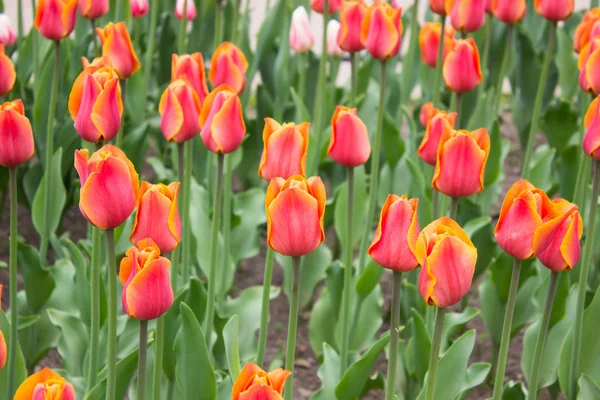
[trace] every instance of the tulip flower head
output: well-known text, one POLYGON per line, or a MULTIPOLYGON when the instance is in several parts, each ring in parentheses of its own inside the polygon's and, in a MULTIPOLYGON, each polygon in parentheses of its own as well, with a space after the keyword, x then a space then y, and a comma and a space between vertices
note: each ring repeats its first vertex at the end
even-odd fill
MULTIPOLYGON (((341 6, 342 0, 328 0, 328 7, 329 15, 335 14, 340 10, 341 6)), ((323 14, 325 6, 325 0, 311 0, 311 6, 312 10, 318 13, 323 14)))
POLYGON ((144 16, 148 13, 149 9, 149 7, 148 0, 130 0, 130 4, 132 15, 135 18, 139 18, 144 16))
POLYGON ((183 17, 185 4, 187 1, 187 10, 186 17, 189 22, 195 19, 197 13, 195 4, 195 0, 177 0, 175 10, 175 15, 178 20, 181 20, 183 17))
POLYGON ((338 44, 337 39, 339 32, 340 28, 340 24, 337 20, 333 19, 328 22, 326 33, 327 35, 327 40, 326 47, 327 53, 331 56, 339 56, 343 54, 343 51, 338 44))
MULTIPOLYGON (((437 64, 438 49, 441 31, 441 23, 425 22, 419 33, 419 42, 421 53, 421 58, 423 62, 431 68, 435 68, 437 64)), ((448 53, 449 53, 453 46, 455 31, 452 26, 446 26, 444 30, 444 42, 443 55, 442 59, 445 60, 448 53)))
POLYGON ((268 373, 255 364, 251 363, 246 364, 234 382, 232 390, 232 400, 280 400, 286 380, 291 374, 291 372, 280 368, 274 370, 268 373))
POLYGON ((75 166, 81 182, 80 201, 80 210, 89 222, 102 230, 113 229, 121 225, 131 214, 135 207, 139 188, 139 179, 134 167, 123 151, 117 147, 109 144, 102 147, 88 158, 88 149, 76 150, 75 155, 75 166))
POLYGON ((365 163, 370 158, 371 147, 366 126, 358 116, 356 108, 352 109, 341 106, 337 106, 331 122, 332 129, 330 141, 327 154, 337 163, 347 167, 356 167, 365 163))
POLYGON ((326 198, 325 188, 320 177, 310 177, 308 180, 298 174, 285 180, 281 178, 273 178, 268 187, 265 200, 267 219, 267 243, 275 251, 285 256, 301 256, 311 253, 324 241, 325 235, 323 226, 326 198))
POLYGON ((73 31, 75 24, 77 12, 77 8, 78 0, 38 0, 34 25, 42 35, 49 40, 58 41, 69 35, 73 31))
POLYGON ((215 153, 227 154, 236 150, 242 144, 246 130, 242 112, 241 102, 235 91, 225 83, 213 90, 208 96, 202 107, 200 118, 200 125, 202 126, 201 137, 206 147, 211 151, 215 153))
POLYGON ((75 393, 73 386, 69 383, 61 376, 48 368, 45 368, 40 371, 29 376, 26 380, 21 383, 14 396, 13 400, 76 400, 75 393))
POLYGON ((340 13, 340 28, 337 39, 341 49, 348 52, 357 52, 362 50, 365 48, 361 40, 361 31, 362 21, 367 12, 368 7, 363 0, 347 0, 342 2, 340 13))
POLYGON ((80 11, 83 17, 87 19, 94 20, 103 16, 109 11, 109 0, 79 0, 79 5, 80 11))
POLYGON ((463 33, 469 33, 474 32, 481 28, 485 22, 486 0, 455 0, 450 13, 449 13, 452 26, 457 30, 463 33))
POLYGON ((245 89, 246 79, 245 73, 248 68, 248 63, 245 56, 241 50, 233 44, 228 42, 224 42, 216 49, 211 61, 211 65, 209 75, 209 79, 214 88, 226 83, 238 94, 242 93, 245 89))
POLYGON ((116 71, 120 79, 126 79, 139 70, 140 64, 132 44, 130 36, 126 26, 124 22, 118 22, 116 25, 110 22, 102 29, 96 27, 96 31, 102 43, 102 55, 116 71))
POLYGON ((595 8, 585 13, 581 22, 576 29, 574 36, 574 51, 578 53, 595 37, 600 36, 600 8, 595 8))
POLYGON ((493 0, 486 0, 486 5, 485 10, 487 14, 492 15, 493 15, 493 10, 492 6, 493 0))
POLYGON ((445 16, 449 13, 451 9, 451 5, 455 0, 429 0, 429 3, 431 11, 441 16, 445 16))
POLYGON ((173 54, 172 59, 172 70, 171 81, 173 82, 181 78, 186 80, 196 92, 196 93, 202 105, 208 94, 208 88, 207 84, 203 58, 202 53, 198 52, 190 55, 179 55, 173 54))
POLYGON ((0 370, 1 370, 5 367, 7 359, 7 347, 4 335, 2 331, 0 331, 0 370))
POLYGON ((263 132, 264 149, 262 154, 258 171, 259 176, 268 181, 276 177, 287 179, 293 175, 305 175, 305 167, 309 138, 309 123, 305 122, 298 125, 291 123, 286 123, 282 125, 270 118, 265 118, 265 126, 263 132))
POLYGON ((20 99, 0 105, 0 165, 11 168, 19 166, 29 160, 34 155, 34 139, 31 124, 29 120, 25 115, 24 105, 20 99))
POLYGON ((191 85, 184 79, 179 79, 169 84, 162 96, 159 105, 159 112, 161 116, 161 130, 165 139, 170 142, 183 143, 195 137, 201 130, 201 126, 199 120, 202 108, 200 99, 191 85))
POLYGON ((535 10, 543 17, 550 21, 554 22, 563 21, 569 18, 573 12, 574 8, 574 0, 534 0, 534 6, 535 10))
POLYGON ((582 90, 596 95, 600 93, 600 37, 595 37, 583 48, 579 55, 578 64, 580 70, 579 79, 580 86, 582 90))
POLYGON ((0 13, 0 44, 7 45, 15 45, 17 37, 16 33, 8 16, 4 13, 0 13))
POLYGON ((385 60, 395 56, 399 51, 402 39, 403 27, 401 17, 402 13, 402 9, 394 9, 391 5, 380 0, 376 0, 368 9, 362 22, 361 29, 361 41, 372 57, 381 60, 385 60))
POLYGON ((424 103, 421 107, 419 120, 423 127, 427 127, 429 121, 435 114, 438 110, 434 107, 432 102, 426 102, 428 103, 424 103))
POLYGON ((525 16, 527 11, 526 0, 492 0, 491 7, 493 15, 501 21, 507 24, 516 24, 520 22, 525 16))
POLYGON ((11 59, 5 54, 5 48, 4 44, 0 44, 0 97, 4 96, 11 92, 14 86, 16 79, 16 72, 13 64, 11 59))
POLYGON ((314 37, 306 9, 302 6, 298 6, 292 13, 290 28, 289 39, 290 48, 297 53, 303 53, 311 50, 314 44, 314 37))
POLYGON ((447 113, 446 111, 433 109, 433 116, 428 121, 423 139, 417 151, 420 158, 424 160, 427 163, 435 166, 437 162, 437 156, 439 144, 444 131, 447 129, 453 129, 457 114, 456 112, 447 113))
POLYGON ((584 119, 584 124, 586 131, 583 141, 583 149, 587 155, 596 159, 596 160, 600 160, 600 102, 597 96, 589 106, 584 119))
POLYGON ((457 93, 462 93, 470 91, 481 83, 482 79, 482 73, 480 63, 479 51, 475 42, 472 38, 464 40, 456 40, 453 45, 452 49, 448 54, 444 61, 443 68, 443 75, 446 85, 453 91, 457 93))

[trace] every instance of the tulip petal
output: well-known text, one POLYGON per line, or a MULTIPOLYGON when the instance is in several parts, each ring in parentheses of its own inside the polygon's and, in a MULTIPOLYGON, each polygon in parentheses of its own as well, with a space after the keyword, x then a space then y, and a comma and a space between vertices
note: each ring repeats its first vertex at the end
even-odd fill
POLYGON ((215 143, 218 150, 224 154, 229 153, 237 149, 242 142, 246 129, 242 114, 241 103, 237 96, 233 96, 226 100, 221 108, 214 116, 211 126, 211 136, 215 143))
POLYGON ((373 57, 379 59, 387 59, 392 53, 398 44, 400 39, 398 31, 394 25, 392 19, 387 16, 383 7, 372 5, 373 11, 368 13, 363 20, 362 26, 361 39, 362 42, 373 57))
POLYGON ((123 112, 123 105, 120 93, 119 81, 116 77, 105 83, 104 89, 100 92, 92 109, 91 115, 91 119, 96 127, 100 135, 99 141, 110 141, 116 136, 119 131, 121 124, 121 119, 123 112))
POLYGON ((0 143, 2 143, 0 150, 0 165, 7 167, 15 167, 22 164, 31 158, 34 153, 34 142, 32 130, 30 122, 25 116, 13 109, 0 111, 0 143))
POLYGON ((15 394, 13 400, 31 400, 36 387, 39 384, 49 380, 53 380, 62 379, 62 377, 46 367, 38 372, 31 375, 20 385, 15 394))
POLYGON ((290 371, 282 369, 283 368, 278 368, 268 373, 268 376, 271 381, 272 387, 275 391, 281 394, 283 391, 284 385, 291 373, 290 371))
POLYGON ((247 390, 239 395, 238 399, 241 400, 283 400, 283 397, 278 393, 268 386, 256 384, 252 386, 247 390))
POLYGON ((306 150, 308 143, 306 139, 298 129, 294 126, 288 126, 282 128, 268 136, 265 142, 265 148, 261 158, 261 162, 259 168, 259 175, 265 179, 269 180, 277 176, 282 177, 286 179, 294 175, 304 175, 304 166, 306 154, 306 150))
POLYGON ((245 390, 246 390, 250 380, 254 377, 253 376, 262 370, 259 366, 253 363, 246 363, 244 367, 239 374, 234 383, 232 389, 232 399, 238 399, 240 394, 245 390))
POLYGON ((154 319, 168 311, 173 302, 173 293, 170 282, 169 271, 170 262, 164 258, 159 258, 145 265, 133 278, 129 284, 125 289, 127 306, 129 310, 129 315, 140 320, 147 320, 154 319))

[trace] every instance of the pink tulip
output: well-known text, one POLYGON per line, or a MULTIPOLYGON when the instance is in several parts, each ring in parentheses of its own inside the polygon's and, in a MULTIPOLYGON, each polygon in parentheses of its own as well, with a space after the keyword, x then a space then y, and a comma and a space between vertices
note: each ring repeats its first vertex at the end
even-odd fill
POLYGON ((182 0, 177 0, 175 11, 175 15, 177 19, 181 20, 183 18, 184 10, 184 5, 186 1, 187 1, 187 12, 186 17, 188 21, 194 20, 196 16, 196 8, 194 0, 182 0))
POLYGON ((326 34, 327 34, 327 44, 326 49, 328 54, 332 56, 340 56, 343 52, 339 45, 337 41, 338 34, 340 29, 340 24, 337 20, 333 19, 328 22, 326 34))
POLYGON ((0 15, 0 44, 9 45, 14 45, 16 42, 16 33, 14 29, 10 20, 6 14, 2 13, 0 15))
POLYGON ((289 39, 291 49, 297 53, 305 52, 311 50, 314 44, 314 37, 311 29, 308 15, 304 7, 298 6, 292 14, 289 39))
POLYGON ((148 13, 149 9, 148 1, 146 0, 130 0, 130 4, 132 15, 135 18, 143 17, 144 16, 148 13))

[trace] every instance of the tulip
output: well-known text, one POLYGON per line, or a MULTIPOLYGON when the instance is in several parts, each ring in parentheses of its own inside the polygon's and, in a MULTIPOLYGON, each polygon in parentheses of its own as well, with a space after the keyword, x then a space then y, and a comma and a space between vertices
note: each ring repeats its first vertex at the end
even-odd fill
POLYGON ((73 386, 69 383, 61 376, 48 368, 45 368, 40 371, 30 376, 20 385, 15 394, 13 400, 76 400, 75 393, 73 386))
POLYGON ((504 23, 509 24, 514 24, 518 23, 525 17, 527 9, 526 2, 525 0, 492 0, 491 8, 494 16, 504 23))
POLYGON ((246 364, 234 382, 232 390, 232 400, 280 400, 284 385, 291 372, 280 368, 278 368, 268 373, 255 364, 251 363, 246 364))
POLYGON ((399 51, 401 43, 403 28, 401 19, 402 9, 395 9, 387 3, 376 0, 369 8, 363 19, 361 27, 361 41, 372 57, 381 60, 385 60, 395 56, 399 51))
MULTIPOLYGON (((341 6, 342 0, 329 0, 328 5, 329 15, 335 14, 336 13, 340 10, 341 6)), ((324 6, 325 0, 311 0, 311 6, 312 10, 318 13, 323 14, 324 10, 324 6)))
POLYGON ((485 168, 490 149, 490 140, 487 129, 483 128, 471 132, 464 130, 457 131, 446 125, 441 136, 437 152, 437 159, 432 184, 433 188, 451 197, 457 198, 472 195, 483 191, 484 185, 485 168))
POLYGON ((431 11, 443 17, 447 15, 447 11, 446 2, 453 0, 429 0, 430 7, 431 11))
POLYGON ((338 44, 337 39, 339 32, 340 28, 340 24, 336 19, 331 19, 327 25, 327 44, 326 42, 327 53, 332 56, 339 56, 344 53, 338 44))
POLYGON ((579 55, 578 61, 578 65, 580 69, 579 80, 580 86, 583 91, 595 94, 600 93, 600 37, 596 37, 589 42, 582 50, 579 55))
POLYGON ((555 22, 562 21, 568 19, 573 12, 574 6, 574 0, 535 0, 534 3, 535 10, 543 17, 550 21, 555 22))
MULTIPOLYGON (((441 23, 425 22, 419 33, 419 42, 421 53, 421 58, 423 62, 431 68, 435 68, 437 65, 438 50, 441 30, 441 23)), ((445 60, 453 45, 455 32, 453 26, 446 26, 444 30, 444 39, 443 60, 445 60)))
POLYGON ((215 153, 227 154, 236 150, 242 144, 246 130, 242 112, 241 103, 239 98, 229 85, 221 85, 210 93, 203 104, 200 116, 200 125, 202 126, 201 137, 206 147, 211 151, 215 153))
POLYGON ((455 121, 457 116, 456 112, 448 113, 442 110, 433 109, 433 116, 428 121, 423 139, 418 149, 418 155, 427 163, 435 166, 437 162, 437 154, 440 140, 445 129, 450 129, 454 128, 455 121))
POLYGON ((490 15, 493 15, 493 11, 492 4, 494 0, 486 0, 486 4, 485 9, 486 13, 490 15))
POLYGON ((187 10, 186 17, 188 21, 194 20, 196 16, 196 8, 194 0, 177 0, 175 10, 175 14, 176 18, 180 20, 183 18, 184 10, 184 5, 187 1, 187 10))
POLYGON ((574 51, 578 53, 595 37, 600 35, 600 14, 600 8, 594 8, 586 13, 577 28, 574 34, 574 51))
POLYGON ((11 168, 19 166, 29 160, 34 155, 34 139, 31 124, 29 120, 25 115, 24 107, 21 100, 16 100, 12 102, 6 102, 0 106, 0 165, 11 168))
POLYGON ((303 6, 299 6, 293 11, 290 26, 289 40, 290 48, 297 53, 302 53, 311 50, 314 44, 314 38, 308 15, 305 8, 303 6))
POLYGON ((5 367, 7 360, 7 347, 4 335, 2 331, 0 331, 0 370, 1 370, 5 367))
POLYGON ((77 12, 77 6, 78 0, 38 0, 34 25, 44 37, 50 40, 58 41, 69 35, 73 30, 75 25, 77 12))
POLYGON ((418 199, 409 199, 404 195, 400 196, 389 194, 383 206, 379 222, 374 236, 367 253, 382 267, 397 271, 407 272, 419 266, 414 254, 416 242, 419 235, 419 229, 417 209, 418 203, 418 199))
POLYGON ((144 16, 148 13, 149 9, 148 0, 130 0, 130 4, 132 15, 135 18, 139 18, 144 16))
POLYGON ((474 32, 481 28, 485 22, 485 18, 486 0, 455 0, 450 13, 449 13, 452 26, 463 33, 469 33, 474 32))
POLYGON ((474 40, 471 38, 464 40, 458 40, 454 42, 452 49, 448 54, 443 65, 443 75, 446 85, 453 91, 457 93, 463 93, 471 90, 481 83, 482 79, 482 73, 481 69, 478 49, 474 40))
POLYGON ((325 188, 320 177, 310 177, 308 180, 298 174, 285 180, 281 178, 273 178, 268 187, 265 200, 267 219, 267 243, 275 251, 286 256, 300 256, 308 254, 315 250, 326 238, 323 226, 326 198, 325 188))
POLYGON ((13 64, 11 60, 5 53, 4 44, 0 44, 0 97, 5 96, 12 91, 16 80, 16 72, 13 64))
POLYGON ((79 5, 81 14, 84 18, 94 20, 103 16, 108 12, 109 8, 109 0, 79 0, 79 5))
POLYGON ((282 125, 270 118, 265 118, 265 126, 263 132, 264 149, 261 158, 258 173, 262 178, 268 181, 276 177, 287 179, 292 176, 297 175, 305 176, 305 167, 309 136, 309 128, 310 124, 306 122, 298 125, 291 123, 286 123, 282 125))
POLYGON ((248 63, 244 54, 238 47, 233 44, 228 42, 224 42, 216 49, 212 57, 209 75, 209 79, 214 88, 227 83, 238 95, 245 90, 246 78, 245 74, 248 67, 248 63))
POLYGON ((600 103, 597 96, 589 106, 584 119, 584 124, 586 131, 583 141, 583 148, 586 154, 600 161, 600 103))
POLYGON ((185 79, 195 91, 202 105, 208 93, 203 57, 201 53, 198 52, 190 55, 179 55, 173 54, 172 59, 172 72, 171 81, 173 82, 181 78, 185 79))
POLYGON ((362 21, 367 12, 368 7, 363 0, 347 0, 342 2, 340 13, 340 28, 337 40, 341 49, 348 52, 357 52, 362 50, 365 48, 360 38, 362 21))
POLYGON ((434 108, 433 104, 432 102, 428 102, 424 104, 423 104, 420 111, 420 115, 419 120, 423 127, 427 127, 429 121, 435 114, 438 110, 434 108))
POLYGON ((367 129, 364 123, 357 115, 357 108, 351 109, 347 107, 337 106, 331 122, 332 130, 331 137, 327 154, 337 163, 347 167, 356 167, 365 163, 369 159, 371 150, 367 129))
POLYGON ((161 130, 165 139, 171 142, 182 143, 191 139, 201 131, 201 126, 199 121, 200 115, 202 109, 200 100, 196 92, 186 80, 182 79, 178 79, 170 84, 162 95, 159 105, 159 112, 161 115, 161 130))
POLYGON ((16 33, 8 16, 4 13, 0 13, 0 44, 5 45, 13 45, 16 43, 17 37, 16 33))
POLYGON ((96 31, 102 43, 102 54, 114 69, 117 73, 120 79, 126 79, 135 73, 140 68, 140 64, 132 44, 128 30, 124 22, 119 22, 115 24, 110 22, 102 29, 96 27, 96 31))
POLYGON ((139 187, 138 175, 133 165, 122 150, 112 145, 106 145, 97 151, 88 159, 88 150, 84 149, 75 151, 75 166, 81 182, 80 203, 80 210, 89 222, 102 230, 113 229, 121 225, 130 216, 136 205, 136 200, 139 187))

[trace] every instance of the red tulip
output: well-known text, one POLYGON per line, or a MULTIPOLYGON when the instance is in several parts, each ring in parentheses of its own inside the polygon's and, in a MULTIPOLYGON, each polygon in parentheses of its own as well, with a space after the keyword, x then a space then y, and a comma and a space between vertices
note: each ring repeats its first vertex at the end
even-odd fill
POLYGON ((20 385, 15 394, 13 400, 76 400, 75 393, 73 386, 69 383, 61 376, 48 368, 44 368, 38 372, 31 375, 20 385))
POLYGON ((0 106, 0 165, 11 168, 19 166, 29 160, 34 155, 34 139, 31 125, 29 120, 25 115, 24 107, 21 100, 16 100, 12 102, 6 102, 0 106))
POLYGON ((332 130, 330 142, 327 154, 337 163, 347 167, 355 167, 364 164, 369 159, 371 150, 367 129, 364 123, 357 115, 357 109, 351 109, 347 107, 337 106, 331 122, 332 130))
POLYGON ((73 30, 75 25, 77 12, 77 6, 78 0, 38 0, 34 25, 44 37, 50 40, 58 41, 69 35, 73 30))
POLYGON ((447 14, 447 8, 446 3, 454 0, 429 0, 430 9, 435 13, 441 16, 446 16, 447 14))
POLYGON ((204 103, 200 117, 200 125, 202 126, 201 137, 206 147, 212 152, 226 154, 235 151, 242 143, 246 130, 242 113, 241 103, 235 92, 227 85, 221 85, 211 92, 204 103))
POLYGON ((173 54, 172 59, 172 70, 171 81, 173 82, 181 78, 186 80, 196 92, 202 105, 208 94, 208 90, 204 66, 204 61, 201 53, 198 52, 190 55, 179 55, 173 54))
POLYGON ((435 166, 437 161, 437 154, 440 140, 445 129, 450 129, 454 128, 455 121, 457 116, 456 112, 447 113, 442 110, 432 109, 433 115, 428 120, 426 124, 426 130, 422 141, 418 149, 418 153, 419 157, 429 164, 435 166))
POLYGON ((578 53, 595 37, 600 36, 600 8, 594 8, 586 13, 577 28, 574 35, 574 51, 578 53))
POLYGON ((596 160, 600 160, 600 103, 597 96, 589 106, 584 119, 584 124, 586 131, 583 142, 583 149, 587 155, 596 159, 596 160))
POLYGON ((380 0, 376 0, 369 8, 363 19, 361 27, 361 41, 372 57, 381 60, 385 60, 395 56, 399 51, 401 44, 403 29, 401 17, 402 13, 401 9, 395 9, 390 5, 380 0))
POLYGON ((449 13, 452 25, 455 29, 464 33, 469 33, 474 32, 481 28, 485 22, 485 16, 486 0, 455 0, 450 13, 449 13))
POLYGON ((525 17, 527 9, 525 0, 492 0, 491 8, 494 14, 497 18, 505 23, 510 24, 514 24, 518 23, 525 17))
POLYGON ((568 19, 572 13, 574 8, 574 0, 535 0, 534 3, 535 10, 542 16, 550 21, 555 22, 562 21, 568 19))
POLYGON ((423 104, 420 111, 420 116, 419 120, 423 127, 427 127, 428 124, 430 119, 434 116, 437 111, 438 110, 434 107, 432 102, 428 102, 424 104, 423 104))
POLYGON ((283 391, 284 385, 291 372, 280 368, 274 370, 268 373, 255 364, 251 363, 246 364, 236 379, 232 389, 232 400, 281 400, 283 391))
POLYGON ((159 107, 159 112, 161 115, 161 123, 160 127, 164 137, 170 142, 183 143, 195 137, 201 130, 201 126, 199 120, 202 108, 200 100, 192 86, 184 79, 178 79, 170 84, 162 95, 159 107))
MULTIPOLYGON (((330 15, 337 13, 340 9, 342 1, 343 0, 329 0, 328 5, 328 10, 330 15)), ((324 9, 325 0, 311 0, 311 6, 312 10, 323 15, 324 9)))
POLYGON ((96 31, 102 43, 102 54, 115 70, 121 79, 126 79, 139 70, 140 64, 132 44, 128 30, 124 22, 118 22, 116 25, 110 22, 102 29, 96 27, 96 31))
POLYGON ((262 154, 258 172, 259 176, 268 181, 274 178, 279 177, 287 179, 295 175, 300 175, 304 176, 305 172, 306 153, 307 153, 309 137, 309 128, 310 124, 306 122, 298 125, 291 123, 286 123, 282 125, 270 118, 265 118, 265 126, 263 132, 264 149, 262 154))
POLYGON ((453 47, 445 59, 443 66, 443 75, 446 85, 453 91, 459 93, 467 92, 471 90, 481 83, 482 77, 479 54, 477 46, 472 38, 464 40, 458 40, 454 42, 453 47))
POLYGON ((225 42, 220 45, 216 49, 211 60, 211 65, 209 75, 209 79, 214 88, 226 83, 238 94, 242 93, 245 89, 246 79, 245 73, 248 68, 248 63, 245 56, 241 50, 233 44, 228 42, 225 42))
POLYGON ((103 16, 109 11, 109 0, 79 0, 80 11, 83 17, 89 19, 94 20, 103 16))
POLYGON ((5 54, 5 48, 4 44, 0 44, 0 97, 5 96, 12 91, 16 80, 16 72, 13 64, 11 59, 5 54))
MULTIPOLYGON (((438 49, 441 32, 441 23, 425 22, 419 33, 419 42, 421 53, 421 58, 423 62, 431 68, 435 68, 437 64, 438 49)), ((453 45, 455 32, 453 26, 446 26, 444 30, 444 46, 442 59, 445 60, 453 45)))
POLYGON ((341 24, 337 39, 341 49, 348 52, 357 52, 362 50, 365 48, 361 40, 361 27, 363 19, 367 12, 368 7, 363 0, 348 0, 342 2, 340 13, 340 24, 341 24))
POLYGON ((5 367, 7 359, 7 347, 4 335, 2 331, 0 331, 0 370, 1 370, 5 367))

